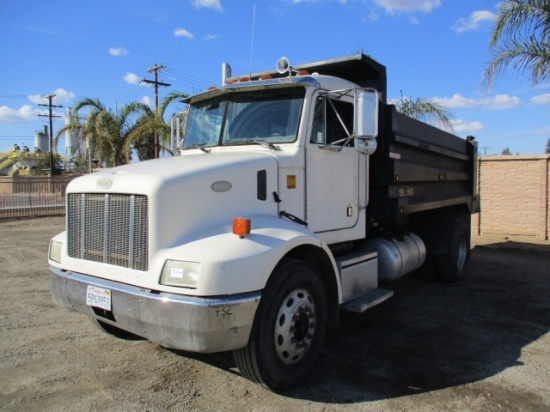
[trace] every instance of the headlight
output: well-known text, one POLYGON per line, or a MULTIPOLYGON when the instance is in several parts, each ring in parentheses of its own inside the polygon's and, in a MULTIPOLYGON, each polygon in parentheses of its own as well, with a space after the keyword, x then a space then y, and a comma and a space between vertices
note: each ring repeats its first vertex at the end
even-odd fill
POLYGON ((61 259, 62 253, 63 243, 56 241, 52 240, 50 243, 49 254, 49 259, 58 263, 61 263, 61 259))
POLYGON ((193 288, 196 288, 198 277, 200 272, 201 264, 196 262, 190 262, 171 260, 167 260, 164 265, 161 275, 160 283, 164 285, 193 288))

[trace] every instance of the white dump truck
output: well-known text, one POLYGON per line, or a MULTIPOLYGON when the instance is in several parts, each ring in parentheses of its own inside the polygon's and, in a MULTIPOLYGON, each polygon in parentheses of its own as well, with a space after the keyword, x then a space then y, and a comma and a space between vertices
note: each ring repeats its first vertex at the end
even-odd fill
POLYGON ((274 391, 295 385, 308 374, 321 353, 326 327, 337 327, 341 311, 363 312, 392 296, 391 282, 410 272, 430 268, 444 281, 461 280, 470 254, 470 216, 479 209, 476 181, 476 144, 472 138, 463 139, 398 113, 393 106, 386 103, 386 68, 367 56, 360 54, 292 67, 285 58, 279 60, 276 69, 240 77, 225 76, 223 85, 190 98, 187 123, 181 155, 131 164, 79 177, 69 184, 66 196, 66 230, 51 240, 49 251, 50 283, 54 301, 64 308, 86 314, 100 329, 119 338, 142 337, 168 348, 205 353, 232 351, 241 375, 274 391))

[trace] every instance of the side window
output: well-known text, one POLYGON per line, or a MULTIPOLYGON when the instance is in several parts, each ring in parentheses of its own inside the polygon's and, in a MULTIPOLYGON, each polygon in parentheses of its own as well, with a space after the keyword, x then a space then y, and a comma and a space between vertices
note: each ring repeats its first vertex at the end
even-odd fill
POLYGON ((325 105, 326 101, 325 98, 318 97, 315 104, 314 115, 310 140, 312 143, 321 144, 325 144, 325 105))
POLYGON ((319 144, 329 144, 349 137, 348 133, 352 133, 353 129, 353 119, 354 115, 353 104, 347 102, 319 97, 316 102, 314 112, 314 116, 310 141, 319 144))

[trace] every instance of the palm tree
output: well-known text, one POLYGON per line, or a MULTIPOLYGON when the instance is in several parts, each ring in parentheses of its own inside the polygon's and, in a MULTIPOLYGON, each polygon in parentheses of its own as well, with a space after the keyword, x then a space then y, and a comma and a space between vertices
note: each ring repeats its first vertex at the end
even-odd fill
POLYGON ((452 115, 446 107, 430 98, 420 98, 413 100, 409 98, 405 98, 401 94, 401 99, 396 101, 390 101, 390 103, 395 105, 397 111, 408 116, 437 126, 441 126, 449 131, 453 131, 452 119, 452 115))
POLYGON ((158 153, 162 150, 173 154, 169 146, 171 136, 169 124, 164 120, 164 116, 168 107, 173 101, 185 99, 189 95, 175 91, 167 95, 159 106, 156 114, 143 121, 138 127, 141 136, 138 140, 134 142, 134 147, 137 151, 140 160, 145 160, 154 158, 155 150, 155 132, 159 137, 159 150, 155 151, 158 153))
POLYGON ((542 83, 550 77, 550 0, 503 0, 499 6, 497 19, 493 28, 490 45, 494 57, 486 66, 483 73, 483 82, 492 87, 495 76, 501 72, 510 65, 516 70, 520 72, 528 71, 530 80, 533 85, 542 83))
POLYGON ((116 166, 128 163, 131 158, 131 148, 133 143, 140 138, 145 124, 149 123, 154 116, 153 112, 146 104, 135 102, 124 105, 121 109, 114 112, 106 107, 99 99, 85 98, 76 103, 73 109, 73 119, 70 124, 59 129, 56 135, 56 140, 67 130, 81 130, 101 162, 116 166), (79 112, 85 108, 89 108, 84 125, 79 121, 79 112))

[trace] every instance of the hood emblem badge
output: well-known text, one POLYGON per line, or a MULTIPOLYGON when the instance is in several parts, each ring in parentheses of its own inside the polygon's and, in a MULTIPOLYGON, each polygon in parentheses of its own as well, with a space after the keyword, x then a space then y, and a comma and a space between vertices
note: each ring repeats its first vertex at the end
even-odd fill
POLYGON ((221 193, 226 192, 232 189, 232 185, 230 182, 226 181, 217 181, 211 184, 211 189, 215 192, 221 193))
POLYGON ((96 183, 96 187, 99 189, 106 190, 112 187, 113 183, 111 179, 107 178, 99 178, 96 183))

